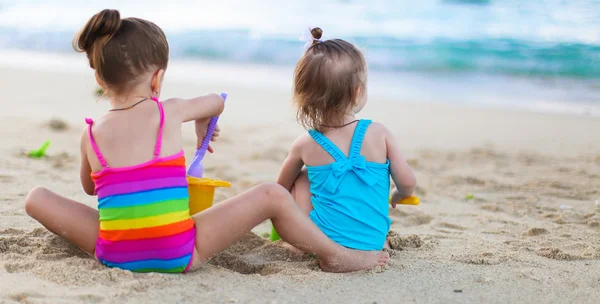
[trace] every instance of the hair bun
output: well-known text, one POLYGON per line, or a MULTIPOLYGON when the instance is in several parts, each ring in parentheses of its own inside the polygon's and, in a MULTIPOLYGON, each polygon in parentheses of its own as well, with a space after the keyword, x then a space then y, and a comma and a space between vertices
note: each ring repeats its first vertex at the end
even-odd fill
POLYGON ((319 40, 317 39, 321 39, 323 32, 323 30, 321 28, 317 27, 313 28, 312 27, 311 31, 310 31, 313 38, 314 39, 319 40))
POLYGON ((103 39, 103 44, 107 42, 115 34, 116 34, 121 26, 121 18, 118 10, 109 9, 105 9, 91 17, 87 23, 78 35, 76 35, 73 45, 76 51, 89 52, 93 49, 94 43, 98 40, 104 37, 108 37, 108 39, 103 39))

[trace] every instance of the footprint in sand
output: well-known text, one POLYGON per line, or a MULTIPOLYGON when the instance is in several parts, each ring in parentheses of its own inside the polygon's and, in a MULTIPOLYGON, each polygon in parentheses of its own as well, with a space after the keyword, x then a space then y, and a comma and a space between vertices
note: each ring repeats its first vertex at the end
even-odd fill
POLYGON ((469 185, 480 185, 478 186, 485 185, 486 183, 486 181, 480 179, 475 177, 468 176, 463 180, 469 185))
POLYGON ((38 228, 28 232, 12 229, 8 229, 0 232, 0 252, 5 254, 16 261, 20 261, 22 257, 34 257, 39 260, 55 260, 72 257, 81 257, 88 258, 89 256, 71 243, 53 234, 42 228, 38 228))
POLYGON ((291 269, 303 271, 318 269, 317 261, 309 256, 291 251, 277 244, 264 239, 253 233, 248 233, 237 243, 231 246, 221 253, 215 256, 209 263, 215 266, 221 267, 243 274, 253 274, 268 275, 278 273, 291 269))
POLYGON ((26 232, 22 230, 12 228, 8 228, 6 229, 0 230, 0 236, 10 235, 14 235, 25 234, 26 232))
POLYGON ((548 230, 544 228, 539 228, 535 227, 530 229, 526 232, 527 237, 528 236, 537 236, 542 235, 549 234, 549 232, 548 230))
POLYGON ((63 152, 59 154, 51 157, 50 159, 54 168, 57 169, 61 169, 73 167, 77 164, 76 157, 66 152, 63 152))
POLYGON ((488 252, 484 252, 480 254, 468 254, 455 256, 451 256, 453 260, 467 264, 480 265, 496 265, 501 263, 507 260, 507 256, 501 256, 488 252))
POLYGON ((81 295, 77 296, 77 299, 83 302, 88 303, 100 303, 104 301, 104 297, 96 295, 90 294, 84 294, 86 295, 81 295))
POLYGON ((413 214, 407 213, 398 209, 390 209, 390 216, 392 219, 394 225, 399 224, 403 226, 420 226, 429 224, 433 220, 432 216, 420 212, 413 214))
POLYGON ((24 272, 28 271, 36 267, 35 263, 27 262, 16 262, 12 263, 8 262, 4 264, 4 266, 5 270, 9 273, 13 273, 24 272))
POLYGON ((55 118, 47 122, 46 126, 51 130, 55 132, 62 132, 68 130, 69 128, 68 124, 63 120, 55 118))
MULTIPOLYGON (((20 303, 36 303, 42 299, 47 297, 36 292, 22 292, 10 295, 9 294, 9 298, 14 301, 20 303)), ((76 302, 91 303, 100 303, 104 301, 104 297, 98 295, 88 294, 81 295, 75 296, 76 302)), ((67 295, 63 297, 68 297, 67 295)))
POLYGON ((0 183, 12 183, 15 179, 15 177, 14 176, 4 175, 0 175, 0 183))
POLYGON ((550 259, 566 261, 579 260, 583 258, 576 256, 562 252, 560 249, 554 248, 541 248, 535 251, 535 253, 539 256, 545 257, 550 259))
POLYGON ((468 229, 459 225, 449 223, 445 222, 440 222, 442 223, 437 224, 437 226, 444 228, 455 230, 458 230, 463 231, 468 229))
POLYGON ((16 302, 21 303, 31 303, 31 298, 40 299, 45 298, 45 296, 35 292, 21 292, 23 293, 18 293, 10 295, 9 296, 10 299, 16 302))
POLYGON ((425 242, 418 235, 414 235, 402 236, 394 231, 390 231, 388 234, 387 239, 392 250, 404 250, 407 248, 420 248, 424 246, 425 242))
POLYGON ((498 205, 500 204, 484 204, 479 207, 480 209, 492 212, 501 212, 505 211, 498 205))

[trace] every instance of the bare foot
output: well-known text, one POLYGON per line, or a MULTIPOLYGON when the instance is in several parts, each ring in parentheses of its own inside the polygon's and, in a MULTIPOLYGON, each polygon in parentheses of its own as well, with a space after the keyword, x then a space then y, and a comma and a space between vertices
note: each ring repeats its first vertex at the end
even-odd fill
POLYGON ((321 259, 320 266, 323 271, 330 272, 336 272, 340 273, 345 272, 351 272, 361 270, 370 269, 379 266, 384 266, 389 259, 389 253, 382 251, 365 251, 353 250, 344 248, 338 254, 328 258, 321 259))

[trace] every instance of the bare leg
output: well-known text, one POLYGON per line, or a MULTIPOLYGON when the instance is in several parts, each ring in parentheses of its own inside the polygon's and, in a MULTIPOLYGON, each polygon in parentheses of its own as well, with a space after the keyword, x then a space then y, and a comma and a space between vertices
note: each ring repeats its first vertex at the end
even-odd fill
POLYGON ((308 179, 308 175, 306 169, 303 169, 294 183, 291 193, 298 206, 303 210, 306 215, 309 215, 313 208, 311 199, 310 184, 308 179))
POLYGON ((315 254, 319 258, 321 267, 324 271, 337 272, 347 272, 370 268, 384 265, 389 258, 389 253, 378 251, 358 251, 345 248, 333 242, 324 235, 297 206, 289 193, 282 187, 276 184, 264 184, 253 188, 246 192, 229 199, 193 216, 197 231, 196 246, 198 257, 195 261, 206 261, 240 239, 253 228, 263 221, 270 218, 281 236, 285 240, 306 252, 315 254))
MULTIPOLYGON (((291 190, 291 194, 297 204, 303 212, 308 216, 313 209, 311 197, 312 195, 310 191, 310 185, 307 172, 304 167, 300 173, 296 180, 295 180, 293 188, 291 190)), ((282 246, 293 252, 301 254, 303 253, 301 250, 286 242, 282 242, 281 245, 282 246)))
POLYGON ((97 210, 80 203, 61 196, 45 188, 37 187, 30 191, 26 199, 26 203, 25 207, 27 214, 39 222, 50 231, 68 240, 89 254, 93 256, 95 251, 95 247, 99 231, 99 215, 97 210))
MULTIPOLYGON (((298 205, 304 213, 308 216, 313 209, 312 202, 312 195, 310 191, 310 185, 307 172, 304 167, 294 182, 294 184, 290 192, 292 196, 298 205)), ((283 241, 281 245, 293 251, 298 252, 299 250, 293 246, 283 241)), ((272 233, 271 240, 279 240, 279 238, 276 234, 278 234, 276 230, 272 229, 272 233)))

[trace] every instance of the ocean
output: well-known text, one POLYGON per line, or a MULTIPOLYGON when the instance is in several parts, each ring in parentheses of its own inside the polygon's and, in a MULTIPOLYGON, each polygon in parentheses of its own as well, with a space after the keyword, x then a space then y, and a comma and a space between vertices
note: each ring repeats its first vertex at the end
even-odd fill
POLYGON ((133 16, 149 19, 161 26, 168 36, 172 59, 193 59, 242 64, 256 64, 285 67, 294 65, 303 51, 303 42, 298 39, 308 26, 320 26, 324 31, 324 39, 341 38, 354 43, 365 52, 373 78, 387 81, 386 92, 404 98, 430 100, 446 99, 481 104, 483 99, 507 106, 524 106, 537 109, 550 108, 595 115, 600 104, 600 1, 588 0, 565 1, 555 0, 502 1, 484 0, 422 0, 320 1, 314 0, 292 1, 259 0, 247 1, 144 1, 132 0, 124 1, 26 0, 14 1, 0 0, 0 49, 70 53, 73 34, 96 12, 104 8, 118 8, 124 17, 133 16))

